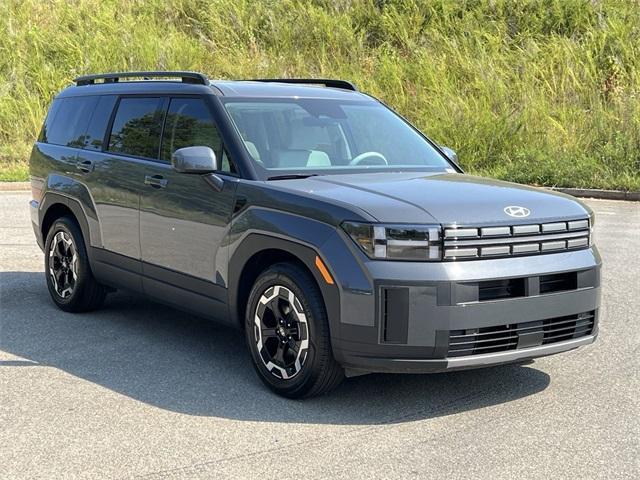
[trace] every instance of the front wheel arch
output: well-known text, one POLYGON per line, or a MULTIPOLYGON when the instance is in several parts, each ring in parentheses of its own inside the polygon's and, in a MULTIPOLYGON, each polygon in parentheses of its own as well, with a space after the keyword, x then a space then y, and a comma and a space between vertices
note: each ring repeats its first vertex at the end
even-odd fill
POLYGON ((235 317, 236 324, 243 328, 246 302, 254 281, 261 273, 272 265, 285 261, 290 261, 301 266, 311 275, 321 292, 329 320, 329 326, 331 331, 337 328, 340 318, 340 295, 336 284, 328 285, 315 266, 315 261, 319 253, 311 246, 297 242, 262 234, 249 234, 233 254, 229 263, 229 310, 231 315, 235 317))

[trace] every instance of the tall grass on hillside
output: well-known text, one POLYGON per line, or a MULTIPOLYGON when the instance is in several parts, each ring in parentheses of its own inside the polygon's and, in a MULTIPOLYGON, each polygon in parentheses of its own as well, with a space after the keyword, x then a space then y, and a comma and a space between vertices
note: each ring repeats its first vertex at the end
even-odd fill
POLYGON ((640 190, 640 2, 636 0, 427 0, 423 1, 345 0, 260 0, 1 0, 0 9, 0 179, 26 177, 25 161, 51 98, 78 74, 123 70, 185 69, 202 71, 215 78, 288 77, 339 77, 353 80, 363 90, 382 98, 439 142, 456 148, 467 171, 525 183, 640 190))

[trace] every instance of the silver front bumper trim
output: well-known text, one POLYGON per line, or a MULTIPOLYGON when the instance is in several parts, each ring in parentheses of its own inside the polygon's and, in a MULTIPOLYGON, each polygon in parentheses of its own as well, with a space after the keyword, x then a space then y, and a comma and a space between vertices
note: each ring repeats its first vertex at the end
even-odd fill
POLYGON ((586 336, 571 340, 545 345, 507 351, 476 355, 472 355, 446 359, 447 363, 447 369, 456 369, 461 368, 485 366, 544 356, 563 352, 586 345, 593 343, 597 337, 596 333, 586 336))

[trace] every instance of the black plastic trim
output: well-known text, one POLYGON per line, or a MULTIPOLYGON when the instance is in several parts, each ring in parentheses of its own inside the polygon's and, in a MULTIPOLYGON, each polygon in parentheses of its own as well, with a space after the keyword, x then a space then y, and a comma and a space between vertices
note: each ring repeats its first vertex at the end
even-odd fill
POLYGON ((355 84, 349 81, 337 79, 326 79, 304 78, 295 78, 283 79, 272 78, 268 79, 259 79, 245 80, 250 81, 274 83, 300 84, 309 85, 322 85, 329 88, 336 88, 353 91, 358 91, 355 84))
POLYGON ((152 78, 169 78, 173 77, 180 78, 183 83, 209 85, 209 80, 207 76, 199 72, 187 71, 132 71, 130 72, 119 72, 99 74, 95 74, 80 76, 74 79, 77 86, 83 86, 96 84, 96 80, 102 80, 106 83, 118 83, 121 78, 130 78, 141 77, 145 80, 152 78))
POLYGON ((275 249, 285 251, 296 257, 309 269, 321 291, 332 331, 336 332, 339 328, 340 316, 340 298, 338 288, 334 285, 328 285, 315 267, 315 257, 320 254, 313 247, 294 241, 262 233, 251 233, 245 237, 233 254, 229 262, 228 297, 230 320, 240 326, 245 319, 237 318, 239 285, 241 274, 249 260, 256 254, 262 251, 275 249))

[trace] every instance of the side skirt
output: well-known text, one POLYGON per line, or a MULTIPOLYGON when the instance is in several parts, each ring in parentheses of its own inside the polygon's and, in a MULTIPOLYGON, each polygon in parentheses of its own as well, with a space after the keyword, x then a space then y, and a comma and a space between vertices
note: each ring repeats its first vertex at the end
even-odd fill
POLYGON ((236 323, 230 321, 228 302, 228 289, 205 280, 137 260, 99 248, 91 247, 90 252, 91 267, 95 276, 100 282, 112 287, 119 288, 142 294, 160 302, 190 313, 221 323, 237 327, 236 323))

